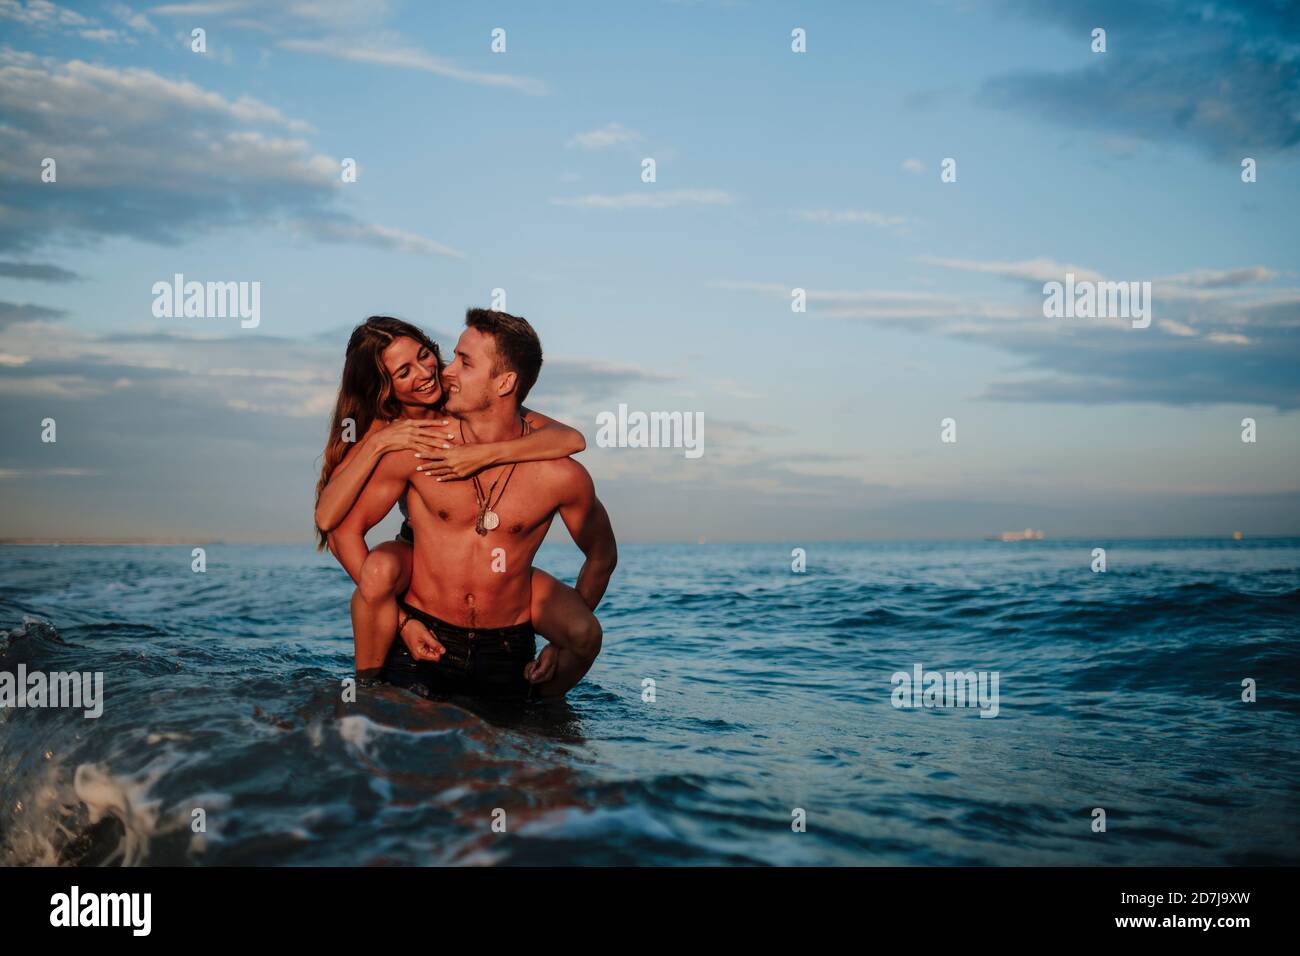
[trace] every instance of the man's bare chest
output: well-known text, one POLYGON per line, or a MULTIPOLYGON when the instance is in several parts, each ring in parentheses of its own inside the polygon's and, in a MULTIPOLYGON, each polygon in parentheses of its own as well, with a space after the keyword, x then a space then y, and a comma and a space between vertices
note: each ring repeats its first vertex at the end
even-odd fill
POLYGON ((505 475, 490 476, 495 480, 481 481, 477 492, 473 480, 440 482, 421 476, 412 481, 412 521, 417 528, 422 525, 432 532, 474 532, 481 523, 489 537, 508 536, 527 536, 548 525, 555 512, 554 502, 548 500, 544 484, 520 468, 507 480, 505 475))

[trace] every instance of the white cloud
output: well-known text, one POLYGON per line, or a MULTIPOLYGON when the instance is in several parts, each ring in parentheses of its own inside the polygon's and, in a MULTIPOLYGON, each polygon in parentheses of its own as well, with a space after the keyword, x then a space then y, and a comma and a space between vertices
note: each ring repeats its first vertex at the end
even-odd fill
MULTIPOLYGON (((1002 401, 1037 402, 1150 402, 1174 405, 1251 401, 1286 409, 1300 407, 1293 371, 1300 318, 1300 290, 1243 288, 1252 282, 1271 280, 1276 273, 1262 267, 1189 272, 1152 282, 1152 322, 1149 330, 1134 329, 1129 318, 1114 316, 1060 320, 1044 318, 1041 282, 1073 271, 1079 279, 1103 280, 1095 271, 1042 258, 1011 262, 930 258, 922 260, 941 268, 999 276, 1017 284, 1004 298, 993 300, 958 291, 950 294, 889 289, 842 290, 809 288, 799 283, 713 281, 712 287, 768 295, 788 308, 793 286, 805 287, 810 316, 869 321, 984 344, 1024 360, 1033 377, 1014 376, 989 382, 982 397, 1002 401), (1203 285, 1178 286, 1172 279, 1203 285), (1221 352, 1225 346, 1233 350, 1231 360, 1221 352)), ((1126 275, 1120 281, 1143 281, 1126 275)))
POLYGON ((616 194, 592 194, 581 196, 550 199, 553 205, 616 210, 639 208, 668 208, 686 205, 728 205, 736 201, 734 196, 722 190, 708 189, 659 190, 652 187, 644 191, 616 194))
POLYGON ((618 123, 612 121, 601 128, 577 134, 570 139, 566 145, 571 148, 580 148, 588 150, 599 150, 642 140, 641 134, 618 123))
POLYGON ((471 84, 502 87, 533 95, 546 94, 547 88, 541 81, 511 74, 478 72, 465 69, 446 59, 407 45, 398 38, 392 36, 369 40, 360 40, 344 37, 331 37, 316 39, 282 39, 278 44, 282 49, 325 56, 354 62, 416 70, 471 84))
POLYGON ((162 16, 216 16, 249 10, 252 5, 248 0, 227 0, 223 2, 203 2, 168 4, 161 5, 151 8, 152 13, 162 16))
POLYGON ((225 226, 309 222, 302 232, 331 242, 352 241, 402 252, 460 258, 463 253, 430 239, 389 226, 358 222, 338 209, 341 187, 339 160, 315 152, 305 136, 312 128, 270 104, 246 95, 229 98, 186 80, 171 79, 139 67, 116 68, 73 60, 68 62, 0 48, 0 174, 18 183, 6 196, 0 223, 0 248, 29 248, 47 240, 123 235, 155 242, 180 242, 204 231, 225 226), (56 191, 23 173, 39 167, 51 143, 58 143, 59 187, 56 191))
POLYGON ((912 158, 908 158, 903 161, 901 165, 901 169, 906 172, 913 173, 922 173, 925 167, 921 160, 912 158))
POLYGON ((463 252, 416 234, 390 227, 344 220, 324 220, 299 221, 293 224, 294 231, 302 235, 326 241, 352 242, 400 252, 460 259, 465 257, 463 252))
POLYGON ((116 43, 122 41, 125 37, 116 29, 100 28, 82 30, 79 34, 82 38, 98 42, 116 43))
MULTIPOLYGON (((806 288, 807 301, 846 304, 861 303, 868 304, 897 303, 938 305, 957 303, 958 297, 944 294, 906 290, 831 290, 806 288)), ((743 291, 790 297, 792 289, 799 284, 718 280, 709 283, 710 287, 734 291, 743 291)))
POLYGON ((9 20, 41 33, 49 33, 53 31, 73 31, 82 38, 93 42, 110 43, 135 43, 134 38, 115 29, 102 26, 95 19, 45 0, 0 0, 0 20, 9 20))
MULTIPOLYGON (((980 320, 996 324, 1025 319, 1026 309, 1009 304, 982 301, 969 296, 891 289, 837 290, 800 287, 805 289, 806 302, 816 306, 815 314, 833 318, 919 326, 933 326, 961 321, 980 320)), ((777 297, 789 302, 795 283, 741 282, 721 280, 708 283, 712 287, 730 291, 751 292, 777 297)), ((948 324, 944 328, 950 332, 955 326, 948 324)))
POLYGON ((1157 321, 1158 326, 1168 332, 1172 335, 1180 337, 1193 337, 1198 334, 1195 329, 1183 323, 1168 319, 1157 321))
POLYGON ((155 25, 149 20, 145 14, 137 12, 125 4, 117 2, 110 7, 111 12, 121 21, 135 31, 152 35, 157 35, 159 31, 155 25))
POLYGON ((94 65, 76 59, 64 62, 7 49, 0 51, 0 114, 10 123, 21 123, 39 134, 82 132, 83 137, 65 136, 60 141, 76 142, 98 129, 122 131, 154 124, 204 116, 229 122, 276 125, 300 134, 313 131, 308 123, 287 118, 279 109, 246 95, 232 101, 189 81, 169 79, 147 69, 131 67, 121 69, 94 65))
POLYGON ((804 210, 796 212, 796 216, 804 221, 831 224, 865 224, 882 227, 902 225, 905 221, 901 216, 883 214, 868 210, 842 209, 840 210, 804 210))
POLYGON ((100 473, 92 470, 77 468, 64 468, 30 469, 26 470, 20 469, 0 468, 0 479, 13 479, 25 477, 69 477, 92 476, 98 475, 100 473))
POLYGON ((1277 273, 1263 266, 1256 266, 1227 270, 1196 270, 1171 276, 1163 277, 1155 281, 1201 288, 1211 288, 1232 287, 1270 281, 1276 277, 1277 273))
POLYGON ((20 396, 27 398, 35 397, 78 400, 93 398, 102 394, 106 391, 105 384, 83 376, 59 374, 36 374, 20 376, 8 376, 0 377, 0 394, 20 396))
POLYGON ((38 28, 56 26, 80 27, 89 25, 94 22, 76 12, 60 6, 46 0, 29 0, 25 3, 18 0, 0 0, 0 19, 9 19, 30 27, 38 28))
POLYGON ((1066 273, 1073 273, 1077 281, 1099 281, 1103 278, 1099 272, 1076 265, 1060 264, 1046 258, 1010 262, 1004 261, 984 261, 929 257, 922 257, 921 261, 948 269, 975 272, 1034 283, 1053 281, 1063 281, 1066 273))
POLYGON ((249 17, 256 16, 265 21, 273 21, 280 27, 325 27, 336 30, 352 29, 370 26, 388 19, 392 12, 392 4, 386 0, 298 0, 269 4, 262 0, 195 0, 195 2, 164 4, 151 8, 151 12, 159 16, 180 17, 206 16, 219 18, 233 15, 239 18, 239 22, 252 22, 249 17))

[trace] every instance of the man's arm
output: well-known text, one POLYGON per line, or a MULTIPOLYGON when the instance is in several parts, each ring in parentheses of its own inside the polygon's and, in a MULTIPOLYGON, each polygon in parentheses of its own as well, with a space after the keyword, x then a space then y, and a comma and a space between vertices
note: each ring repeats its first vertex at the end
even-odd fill
POLYGON ((575 462, 570 462, 572 467, 566 475, 559 512, 571 536, 586 557, 574 586, 588 606, 594 611, 603 597, 617 562, 617 545, 607 511, 595 495, 594 484, 587 470, 575 462))
POLYGON ((365 534, 389 513, 405 488, 416 461, 410 451, 387 453, 376 467, 360 496, 345 518, 329 536, 330 547, 335 556, 354 581, 360 584, 361 567, 369 552, 365 540, 365 534))

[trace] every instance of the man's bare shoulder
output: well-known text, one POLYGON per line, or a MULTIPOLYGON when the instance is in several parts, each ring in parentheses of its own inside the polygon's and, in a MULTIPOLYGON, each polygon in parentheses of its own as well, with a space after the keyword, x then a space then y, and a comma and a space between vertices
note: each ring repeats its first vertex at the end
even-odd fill
POLYGON ((567 458, 549 459, 531 464, 539 466, 537 474, 548 486, 557 490, 562 498, 568 498, 581 493, 586 489, 594 487, 591 477, 585 466, 573 459, 567 458))
POLYGON ((555 459, 548 459, 532 463, 538 466, 547 476, 558 479, 586 477, 590 477, 585 467, 573 458, 566 457, 555 459))

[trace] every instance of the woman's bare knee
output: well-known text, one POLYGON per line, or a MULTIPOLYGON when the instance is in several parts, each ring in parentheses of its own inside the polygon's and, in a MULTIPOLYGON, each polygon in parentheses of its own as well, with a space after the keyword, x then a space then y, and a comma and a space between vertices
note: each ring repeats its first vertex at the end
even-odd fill
POLYGON ((589 613, 574 624, 572 651, 586 661, 594 660, 601 651, 603 638, 603 630, 598 620, 594 615, 589 613))
POLYGON ((402 564, 398 557, 386 551, 374 550, 366 558, 361 568, 359 585, 357 589, 363 600, 372 603, 383 601, 395 596, 402 573, 402 564))

